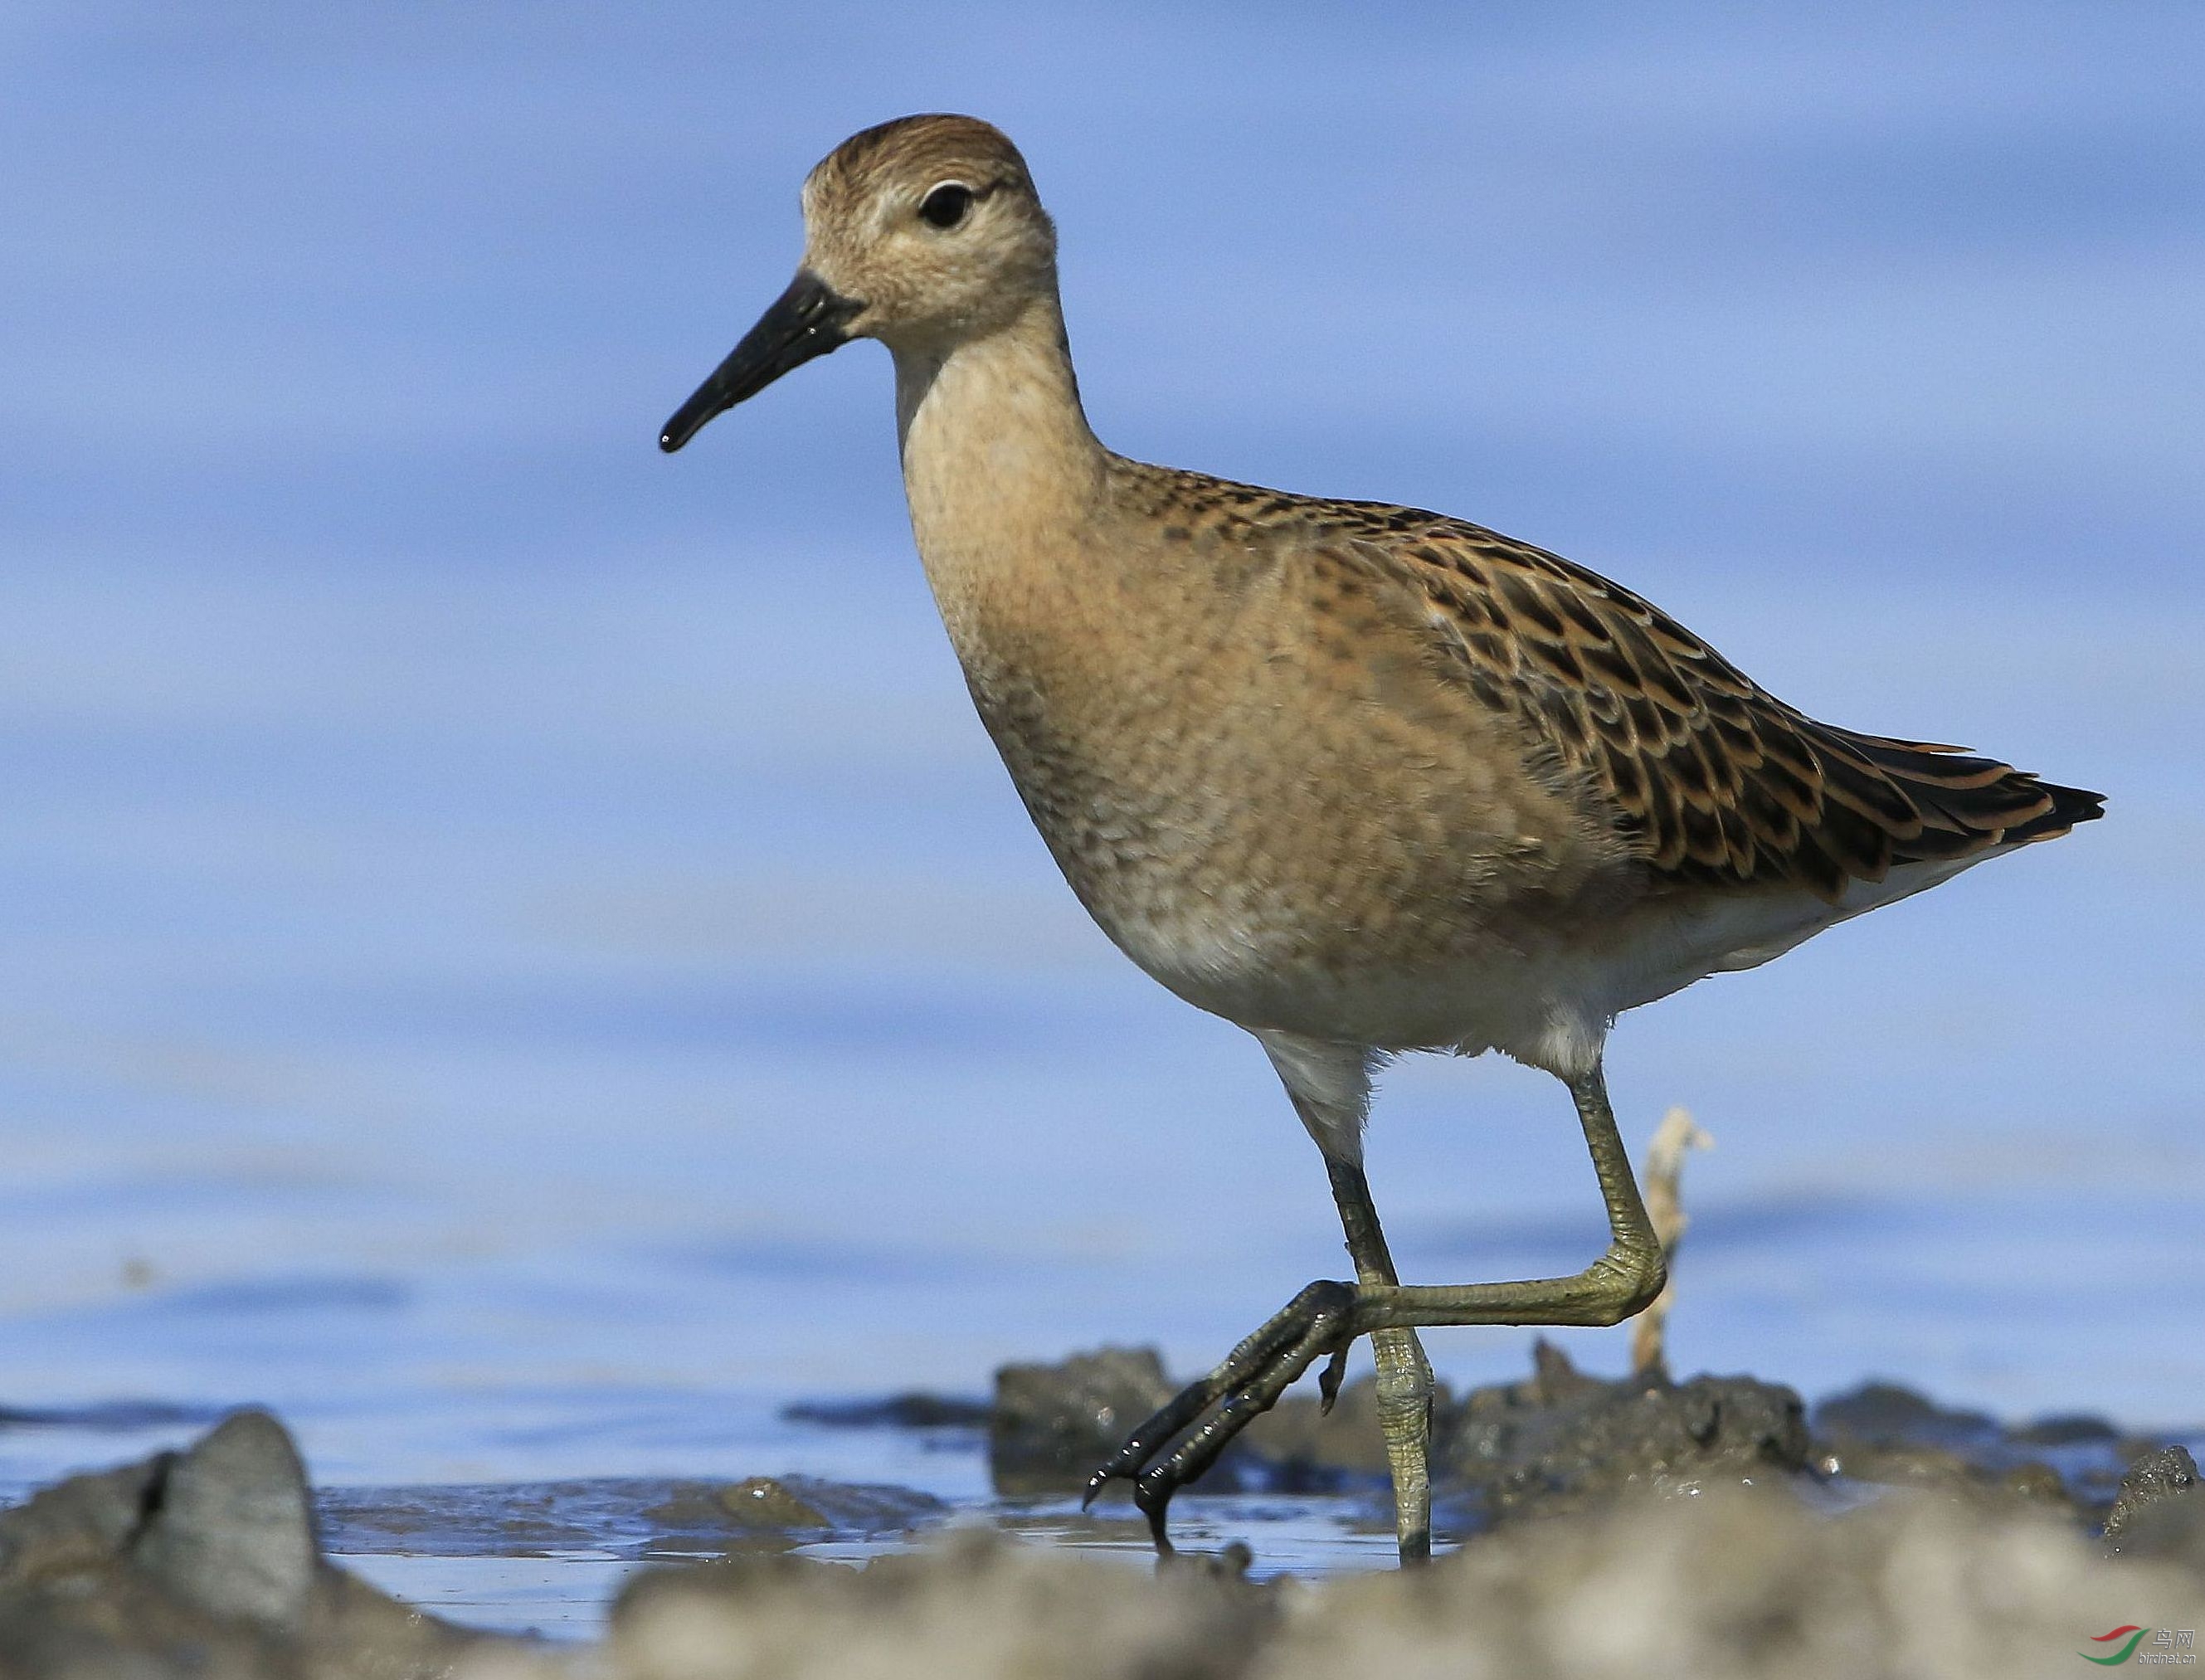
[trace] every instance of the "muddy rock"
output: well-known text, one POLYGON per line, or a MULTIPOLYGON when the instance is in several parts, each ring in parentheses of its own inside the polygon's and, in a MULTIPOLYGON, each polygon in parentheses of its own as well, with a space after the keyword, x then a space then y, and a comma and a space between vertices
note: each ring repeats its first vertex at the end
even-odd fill
POLYGON ((1611 1381, 1578 1372, 1561 1351, 1542 1341, 1535 1350, 1536 1371, 1529 1380, 1477 1389, 1467 1395, 1448 1426, 1447 1475, 1476 1495, 1490 1521, 1579 1508, 1631 1489, 1693 1490, 1720 1483, 1756 1483, 1798 1476, 1805 1468, 1809 1446, 1803 1404, 1793 1390, 1744 1378, 1696 1377, 1679 1385, 1655 1374, 1611 1381))
POLYGON ((732 1483, 699 1479, 598 1478, 538 1483, 348 1487, 326 1493, 318 1500, 325 1545, 340 1552, 514 1558, 586 1551, 632 1558, 715 1553, 730 1549, 773 1550, 823 1538, 869 1539, 897 1535, 938 1523, 949 1514, 942 1502, 920 1491, 890 1485, 851 1484, 794 1475, 732 1483))
POLYGON ((1997 1422, 1988 1415, 1968 1410, 1943 1407, 1917 1391, 1888 1382, 1873 1381, 1817 1403, 1811 1420, 1816 1438, 1839 1446, 1937 1447, 1957 1450, 1995 1439, 2000 1433, 1997 1422))
MULTIPOLYGON (((1681 1385, 1658 1375, 1612 1381, 1578 1373, 1559 1349, 1539 1342, 1530 1380, 1476 1390, 1457 1404, 1442 1389, 1434 1402, 1433 1463, 1435 1483, 1471 1497, 1486 1519, 1556 1508, 1643 1484, 1667 1485, 1799 1472, 1806 1460, 1804 1409, 1793 1391, 1741 1378, 1698 1377, 1681 1385)), ((1129 1430, 1177 1391, 1152 1349, 1079 1356, 1056 1366, 1009 1366, 999 1374, 990 1463, 1000 1494, 1074 1493, 1129 1430)), ((1346 1387, 1328 1416, 1314 1395, 1292 1394, 1252 1423, 1202 1481, 1202 1491, 1302 1493, 1383 1489, 1389 1475, 1376 1415, 1375 1380, 1367 1375, 1346 1387)))
POLYGON ((232 1416, 169 1465, 158 1502, 130 1546, 133 1562, 181 1600, 215 1616, 251 1622, 278 1633, 297 1633, 306 1619, 320 1563, 306 1469, 286 1430, 268 1413, 248 1410, 232 1416))
POLYGON ((787 1420, 836 1428, 869 1428, 973 1430, 988 1428, 993 1409, 987 1401, 914 1391, 873 1399, 800 1401, 784 1407, 782 1415, 787 1420))
POLYGON ((1908 1487, 1951 1497, 2020 1499, 2080 1517, 2081 1508, 2067 1482, 2053 1465, 2035 1458, 2003 1462, 1994 1457, 1988 1460, 1945 1448, 1901 1445, 1835 1447, 1819 1443, 1810 1453, 1810 1462, 1819 1475, 1858 1482, 1908 1487))
MULTIPOLYGON (((2071 1672, 2077 1647, 2149 1605, 2156 1623, 2194 1628, 2205 1615, 2205 1585, 2158 1562, 2107 1563, 2072 1529, 2037 1514, 1984 1509, 1899 1492, 1840 1516, 1713 1485, 1693 1500, 1636 1500, 1495 1530, 1423 1570, 1262 1588, 1198 1570, 1148 1570, 969 1534, 854 1570, 786 1558, 651 1573, 633 1582, 619 1603, 601 1667, 614 1680, 1335 1680, 1356 1675, 1468 1677, 1471 1680, 1584 1680, 1602 1675, 1693 1676, 1696 1680, 1846 1680, 1916 1675, 1994 1680, 2071 1672)), ((551 1665, 507 1647, 490 1667, 471 1660, 461 1680, 550 1680, 551 1665)))
POLYGON ((997 1493, 1013 1496, 1077 1492, 1103 1458, 1118 1447, 1128 1434, 1176 1392, 1154 1349, 1108 1348, 1054 1364, 1014 1364, 998 1370, 989 1434, 990 1471, 997 1493))
POLYGON ((1244 1674, 1276 1624, 1276 1594, 1212 1571, 1192 1568, 1155 1575, 968 1533, 923 1553, 877 1558, 859 1570, 793 1558, 746 1561, 647 1575, 631 1585, 615 1606, 608 1650, 617 1680, 850 1679, 853 1677, 1049 1677, 1049 1680, 1224 1680, 1244 1674))
POLYGON ((2010 1498, 2030 1501, 2068 1515, 2079 1515, 2109 1469, 2118 1432, 2101 1419, 2067 1416, 2010 1430, 1986 1413, 1941 1406, 1915 1391, 1891 1383, 1873 1382, 1821 1402, 1811 1413, 1813 1466, 1821 1475, 1975 1498, 2010 1498))
POLYGON ((2177 1444, 2140 1457, 2131 1464, 2122 1480, 2120 1494, 2105 1523, 2106 1538, 2115 1539, 2136 1521, 2143 1511, 2166 1501, 2196 1497, 2199 1469, 2190 1451, 2177 1444))
POLYGON ((2092 1414, 2055 1414, 2010 1430, 2009 1439, 2024 1445, 2048 1447, 2115 1443, 2122 1439, 2121 1431, 2107 1418, 2092 1414))
POLYGON ((2102 1545, 2109 1556, 2177 1559, 2205 1572, 2205 1494, 2198 1491, 2198 1468, 2189 1451, 2178 1444, 2137 1457, 2121 1481, 2119 1493, 2105 1521, 2102 1545))
POLYGON ((26 1504, 0 1511, 0 1589, 108 1565, 125 1552, 154 1512, 174 1455, 165 1454, 106 1472, 78 1475, 33 1494, 26 1504))
POLYGON ((684 1484, 667 1500, 645 1511, 643 1515, 687 1544, 722 1535, 782 1535, 809 1539, 824 1535, 868 1536, 901 1533, 943 1518, 948 1508, 930 1495, 898 1487, 841 1483, 793 1475, 784 1478, 755 1477, 737 1484, 684 1484))
MULTIPOLYGON (((1136 1426, 1179 1392, 1180 1385, 1167 1376, 1156 1350, 1110 1348, 1052 1364, 1013 1365, 1001 1369, 990 1422, 990 1469, 996 1493, 1015 1497, 1081 1492, 1090 1475, 1136 1426)), ((1201 1479, 1202 1492, 1329 1493, 1385 1483, 1388 1472, 1376 1416, 1375 1382, 1368 1376, 1344 1388, 1328 1416, 1312 1393, 1292 1393, 1251 1423, 1201 1479)), ((1107 1497, 1122 1497, 1123 1487, 1114 1485, 1107 1497)))
POLYGON ((104 1474, 71 1478, 0 1514, 0 1669, 12 1680, 124 1675, 134 1679, 289 1680, 372 1674, 390 1680, 442 1671, 472 1637, 397 1603, 329 1564, 318 1552, 306 1479, 290 1438, 270 1416, 250 1411, 233 1415, 190 1449, 104 1474))
POLYGON ((2197 1586, 2156 1566, 2125 1583, 2071 1528, 2036 1514, 1998 1512, 1897 1493, 1841 1517, 1820 1513, 1793 1499, 1750 1497, 1734 1487, 1711 1487, 1697 1499, 1643 1502, 1497 1530, 1418 1577, 1391 1575, 1340 1582, 1318 1600, 1301 1600, 1263 1671, 1268 1680, 1311 1680, 1367 1671, 1543 1680, 1611 1675, 1696 1677, 1696 1680, 1845 1680, 1917 1675, 1984 1680, 2068 1673, 2090 1635, 2132 1618, 2136 1593, 2146 1593, 2160 1618, 2189 1626, 2201 1602, 2197 1586))
MULTIPOLYGON (((1128 1433, 1179 1391, 1154 1349, 1116 1349, 1076 1356, 1059 1364, 1013 1365, 1000 1370, 990 1424, 990 1465, 997 1493, 1013 1496, 1079 1492, 1101 1461, 1120 1445, 1128 1433)), ((1292 1392, 1251 1423, 1200 1481, 1203 1492, 1329 1493, 1383 1486, 1389 1473, 1376 1415, 1375 1380, 1367 1374, 1344 1387, 1328 1415, 1312 1392, 1292 1392)), ((1443 1428, 1452 1410, 1443 1389, 1435 1407, 1435 1429, 1443 1428)))

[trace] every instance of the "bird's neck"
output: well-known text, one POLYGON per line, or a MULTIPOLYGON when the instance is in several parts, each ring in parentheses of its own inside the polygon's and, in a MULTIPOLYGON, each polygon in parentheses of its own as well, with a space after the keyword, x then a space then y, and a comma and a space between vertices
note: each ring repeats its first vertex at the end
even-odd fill
POLYGON ((950 344, 895 347, 898 423, 904 477, 914 534, 938 596, 969 582, 968 573, 1000 573, 1055 553, 1066 558, 1095 515, 1107 476, 1108 454, 1089 427, 1079 399, 1057 300, 1043 295, 997 330, 950 344))

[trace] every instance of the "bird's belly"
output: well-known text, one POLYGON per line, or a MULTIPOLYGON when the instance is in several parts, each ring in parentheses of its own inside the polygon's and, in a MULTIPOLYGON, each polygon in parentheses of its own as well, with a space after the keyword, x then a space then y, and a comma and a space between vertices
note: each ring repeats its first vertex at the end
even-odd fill
POLYGON ((1277 932, 1244 924, 1143 920, 1115 925, 1098 916, 1114 938, 1145 971, 1187 1001, 1254 1030, 1282 1032, 1388 1050, 1442 1048, 1474 1054, 1495 1047, 1534 1061, 1545 1060, 1537 1048, 1560 1030, 1574 1040, 1599 1013, 1574 1001, 1585 994, 1559 952, 1543 951, 1470 927, 1459 929, 1444 952, 1404 948, 1398 941, 1342 939, 1323 929, 1314 940, 1297 928, 1277 932))
POLYGON ((1341 744, 1313 738, 1247 739, 1245 720, 1227 713, 1204 731, 1154 726, 1085 737, 1064 728, 996 732, 1022 797, 1073 889, 1105 932, 1145 971, 1190 1003, 1244 1025, 1385 1047, 1519 1048, 1546 1030, 1571 983, 1560 929, 1596 916, 1617 882, 1611 852, 1586 840, 1572 813, 1489 752, 1461 742, 1453 763, 1399 750, 1381 728, 1341 744))

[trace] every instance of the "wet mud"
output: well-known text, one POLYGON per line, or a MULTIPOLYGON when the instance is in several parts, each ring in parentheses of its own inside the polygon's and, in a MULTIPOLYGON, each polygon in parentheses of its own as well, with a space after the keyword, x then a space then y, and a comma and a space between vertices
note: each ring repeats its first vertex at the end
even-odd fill
POLYGON ((1137 1518, 1114 1499, 1082 1516, 1073 1496, 1098 1457, 1174 1389, 1152 1351, 1119 1349, 1002 1370, 991 1402, 912 1394, 791 1407, 805 1428, 920 1431, 948 1450, 986 1454, 996 1498, 963 1509, 922 1490, 785 1475, 735 1481, 629 1477, 520 1485, 310 1489, 289 1435, 265 1412, 235 1413, 185 1449, 59 1482, 0 1512, 0 1677, 253 1677, 609 1675, 618 1680, 827 1675, 1293 1676, 1368 1670, 1525 1676, 1626 1672, 1810 1676, 2066 1673, 2113 1628, 2166 1638, 2132 1654, 2178 1661, 2205 1614, 2205 1500, 2188 1441, 2077 1416, 2010 1424, 1883 1383, 1806 1404, 1790 1387, 1744 1376, 1601 1378, 1542 1344, 1524 1378, 1439 1398, 1434 1464, 1448 1555, 1411 1576, 1262 1567, 1283 1512, 1322 1505, 1367 1535, 1367 1563, 1383 1561, 1388 1505, 1370 1382, 1350 1385, 1329 1415, 1297 1394, 1260 1421, 1174 1517, 1193 1543, 1179 1565, 1149 1567, 1137 1518), (342 1567, 343 1558, 559 1558, 584 1552, 628 1564, 597 1646, 496 1636, 423 1613, 342 1567))

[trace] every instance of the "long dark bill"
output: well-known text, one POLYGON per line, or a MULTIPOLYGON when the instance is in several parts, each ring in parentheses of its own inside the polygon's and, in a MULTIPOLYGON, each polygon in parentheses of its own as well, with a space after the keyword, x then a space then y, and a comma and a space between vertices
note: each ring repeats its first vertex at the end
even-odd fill
POLYGON ((669 419, 660 435, 659 448, 669 454, 681 449, 710 419, 750 397, 801 364, 835 349, 847 340, 847 324, 864 306, 838 294, 810 270, 805 268, 717 368, 669 419))

